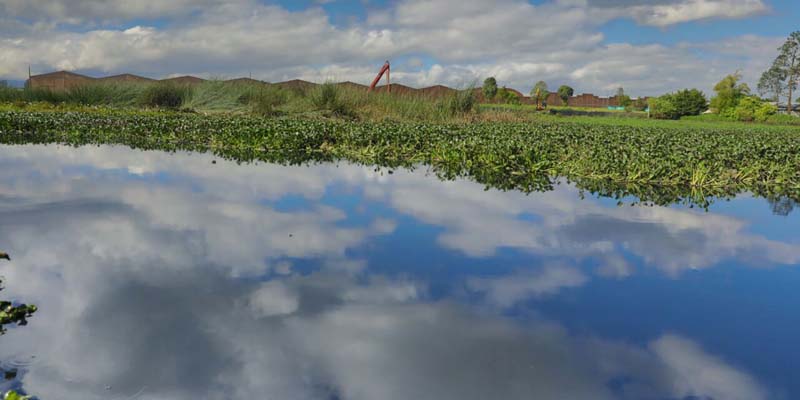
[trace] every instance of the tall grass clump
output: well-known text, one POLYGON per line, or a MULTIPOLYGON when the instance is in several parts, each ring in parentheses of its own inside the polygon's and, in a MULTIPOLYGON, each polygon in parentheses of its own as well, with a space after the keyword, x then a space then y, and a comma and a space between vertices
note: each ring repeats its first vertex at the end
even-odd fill
POLYGON ((14 102, 20 100, 22 90, 14 88, 9 87, 4 85, 0 85, 0 102, 14 102))
POLYGON ((245 112, 249 111, 252 105, 251 100, 257 98, 256 94, 269 85, 267 83, 253 82, 227 82, 220 80, 210 80, 194 86, 192 95, 183 106, 189 108, 201 110, 216 111, 234 111, 245 112))
POLYGON ((289 97, 287 92, 280 88, 272 86, 265 86, 255 91, 249 92, 247 96, 248 103, 252 108, 253 113, 264 116, 271 116, 279 114, 278 108, 288 102, 289 97))
POLYGON ((31 102, 45 102, 55 104, 66 102, 66 93, 43 88, 26 88, 23 92, 23 96, 22 101, 31 102))
POLYGON ((144 89, 143 85, 134 83, 114 82, 116 83, 95 83, 77 86, 69 89, 64 93, 64 102, 83 105, 102 105, 125 106, 132 106, 136 104, 136 100, 140 97, 144 89))
POLYGON ((470 113, 476 109, 477 102, 474 89, 470 87, 464 90, 457 91, 444 100, 440 105, 453 117, 463 116, 470 113))
MULTIPOLYGON (((367 121, 412 121, 449 122, 460 119, 461 115, 454 117, 448 107, 441 101, 419 93, 403 93, 380 91, 369 92, 364 88, 345 85, 334 85, 335 89, 321 87, 311 96, 317 103, 313 106, 318 109, 318 105, 323 104, 323 99, 327 99, 327 104, 338 104, 346 106, 347 113, 337 113, 367 121)), ((332 106, 321 108, 330 110, 332 106)))
POLYGON ((327 82, 314 89, 309 96, 311 103, 317 111, 326 111, 338 116, 351 117, 355 117, 356 114, 353 106, 343 94, 343 90, 337 85, 331 82, 327 82))
POLYGON ((156 108, 179 109, 191 99, 193 94, 193 88, 188 85, 184 85, 168 82, 160 82, 148 86, 144 89, 139 98, 139 103, 144 106, 156 108))

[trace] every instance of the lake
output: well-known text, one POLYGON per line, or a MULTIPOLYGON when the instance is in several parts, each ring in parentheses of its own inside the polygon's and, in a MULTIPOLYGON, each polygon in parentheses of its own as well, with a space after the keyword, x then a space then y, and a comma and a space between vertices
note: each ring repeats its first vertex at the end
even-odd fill
POLYGON ((5 288, 0 297, 40 307, 27 326, 10 326, 0 341, 0 368, 9 373, 0 390, 19 389, 43 399, 745 399, 800 399, 800 209, 790 200, 769 201, 745 195, 715 202, 706 210, 680 205, 653 207, 584 194, 565 181, 551 191, 529 194, 491 189, 467 180, 442 181, 425 169, 391 171, 344 163, 300 166, 237 163, 206 154, 148 152, 113 146, 0 145, 0 249, 11 254, 12 262, 0 261, 5 288))

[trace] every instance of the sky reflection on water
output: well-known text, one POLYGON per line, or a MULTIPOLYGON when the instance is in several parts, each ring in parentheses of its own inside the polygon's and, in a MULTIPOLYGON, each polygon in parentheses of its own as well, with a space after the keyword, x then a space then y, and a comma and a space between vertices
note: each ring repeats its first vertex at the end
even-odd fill
POLYGON ((469 181, 441 182, 423 170, 386 173, 348 164, 293 167, 270 165, 238 165, 202 155, 134 151, 121 147, 0 146, 0 248, 12 254, 13 262, 0 265, 8 286, 2 296, 39 305, 40 310, 26 327, 12 328, 0 340, 0 366, 22 365, 18 379, 1 384, 0 388, 19 387, 44 399, 136 398, 140 399, 247 398, 435 399, 540 398, 599 399, 680 399, 692 396, 720 399, 782 399, 800 396, 793 362, 800 358, 800 317, 797 313, 800 255, 800 222, 797 213, 775 217, 766 201, 744 197, 716 205, 708 212, 671 207, 618 207, 608 199, 581 199, 575 189, 563 184, 551 192, 528 195, 490 190, 469 181))

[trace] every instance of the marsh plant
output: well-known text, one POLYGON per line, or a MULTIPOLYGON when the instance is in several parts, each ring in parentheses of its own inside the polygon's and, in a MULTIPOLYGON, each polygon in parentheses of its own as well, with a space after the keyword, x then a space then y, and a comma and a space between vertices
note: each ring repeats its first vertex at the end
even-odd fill
POLYGON ((264 118, 249 116, 93 111, 67 113, 27 111, 0 111, 0 143, 123 144, 139 148, 169 150, 209 151, 241 161, 258 160, 285 163, 341 160, 388 167, 427 165, 446 178, 465 176, 494 187, 527 191, 547 187, 554 177, 564 177, 588 187, 597 182, 647 196, 651 193, 699 193, 709 196, 747 191, 760 195, 780 195, 800 200, 800 131, 792 127, 731 123, 709 124, 705 123, 580 117, 542 119, 538 122, 476 122, 465 124, 384 121, 380 122, 358 122, 322 119, 264 118))
POLYGON ((178 109, 191 99, 194 88, 189 85, 184 85, 168 82, 160 82, 154 84, 148 85, 140 95, 139 100, 140 104, 147 107, 171 109, 178 109))
POLYGON ((347 117, 351 117, 355 115, 350 99, 343 94, 343 89, 334 83, 330 82, 326 82, 315 89, 311 92, 310 100, 316 110, 329 112, 339 116, 347 117))

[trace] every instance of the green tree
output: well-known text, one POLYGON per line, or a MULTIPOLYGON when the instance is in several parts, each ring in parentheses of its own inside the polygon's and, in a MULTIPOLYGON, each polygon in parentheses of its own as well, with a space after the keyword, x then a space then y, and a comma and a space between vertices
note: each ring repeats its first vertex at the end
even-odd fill
POLYGON ((711 108, 717 113, 722 114, 727 111, 735 109, 741 99, 749 95, 750 90, 747 84, 740 82, 742 78, 741 73, 737 71, 736 73, 728 75, 715 85, 714 90, 717 94, 711 101, 711 108))
POLYGON ((685 89, 677 92, 666 94, 657 98, 650 99, 649 104, 651 112, 651 117, 658 119, 678 119, 684 116, 698 115, 708 109, 708 103, 704 93, 696 89, 685 89))
POLYGON ((498 91, 498 98, 504 103, 509 104, 513 104, 517 105, 521 103, 520 97, 514 92, 510 90, 504 87, 498 91))
POLYGON ((774 102, 779 103, 780 97, 787 89, 786 80, 786 73, 780 66, 773 63, 770 69, 764 72, 759 80, 757 88, 760 95, 772 99, 774 102))
POLYGON ((663 95, 665 96, 651 98, 647 101, 650 109, 650 114, 651 118, 660 119, 675 119, 679 118, 676 108, 669 95, 663 95))
POLYGON ((542 107, 542 103, 547 97, 549 93, 547 84, 543 81, 538 81, 534 86, 532 90, 530 95, 534 100, 537 105, 537 109, 542 107))
POLYGON ((798 81, 800 78, 800 31, 795 31, 788 37, 786 41, 779 49, 779 55, 773 64, 774 67, 780 70, 784 78, 787 92, 787 104, 790 114, 792 110, 793 91, 797 89, 798 81))
POLYGON ((574 89, 569 86, 565 85, 561 85, 558 90, 558 94, 562 101, 562 105, 566 106, 568 103, 569 98, 573 96, 574 94, 574 89))
POLYGON ((704 93, 697 89, 685 89, 669 95, 669 99, 675 106, 676 111, 679 117, 695 115, 699 115, 708 109, 708 101, 704 93))
POLYGON ((490 77, 484 80, 482 91, 485 99, 490 101, 494 99, 498 92, 498 88, 496 79, 494 77, 490 77))

